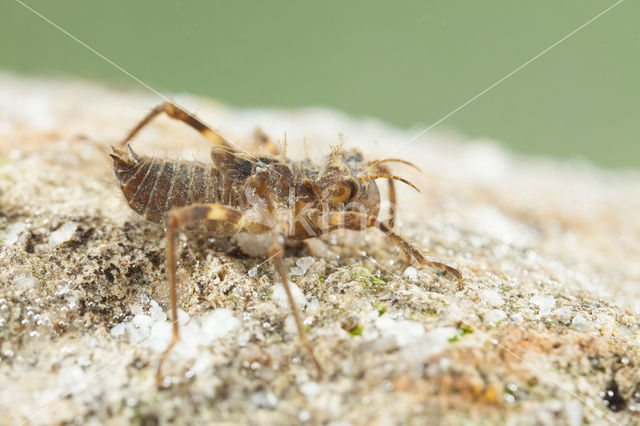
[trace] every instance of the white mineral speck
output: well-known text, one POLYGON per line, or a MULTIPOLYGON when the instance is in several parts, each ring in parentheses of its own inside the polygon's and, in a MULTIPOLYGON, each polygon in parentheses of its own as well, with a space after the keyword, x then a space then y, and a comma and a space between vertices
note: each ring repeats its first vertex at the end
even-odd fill
POLYGON ((3 240, 4 240, 4 244, 9 245, 13 245, 18 239, 19 235, 26 227, 26 223, 18 222, 20 223, 15 223, 7 226, 3 240))
POLYGON ((417 279, 417 275, 418 273, 417 269, 411 266, 408 266, 403 273, 403 275, 413 281, 414 281, 417 279))
POLYGON ((542 316, 548 316, 556 304, 554 297, 550 296, 536 295, 531 298, 531 303, 539 307, 541 317, 542 316))
POLYGON ((148 346, 152 349, 151 350, 157 353, 162 352, 167 348, 171 340, 172 329, 172 325, 168 322, 163 321, 161 322, 155 322, 151 329, 148 342, 148 346))
MULTIPOLYGON (((272 299, 282 308, 289 308, 289 303, 286 292, 282 284, 278 283, 272 287, 273 294, 272 295, 272 299)), ((289 284, 295 302, 297 307, 299 308, 305 305, 307 301, 304 293, 300 290, 298 286, 291 282, 289 284)))
POLYGON ((363 339, 366 340, 372 340, 378 338, 380 334, 378 330, 374 327, 364 327, 361 334, 363 339))
POLYGON ((516 313, 511 315, 511 320, 516 322, 517 323, 521 323, 525 320, 524 319, 523 315, 519 313, 516 313))
POLYGON ((388 316, 382 316, 376 320, 376 326, 381 332, 383 338, 391 338, 395 339, 396 347, 401 347, 409 345, 418 341, 425 335, 425 330, 423 325, 417 321, 399 320, 395 320, 388 316))
POLYGON ((313 399, 319 394, 320 390, 320 386, 315 382, 310 381, 302 384, 299 387, 300 392, 309 400, 313 399))
POLYGON ((553 318, 560 322, 564 324, 569 324, 574 314, 573 310, 571 308, 567 306, 563 306, 553 311, 553 318))
POLYGON ((154 305, 153 303, 149 310, 149 314, 151 318, 152 318, 154 322, 163 321, 167 320, 167 315, 157 303, 154 305))
POLYGON ((305 272, 312 266, 315 261, 315 258, 311 256, 308 256, 297 259, 296 263, 297 265, 305 270, 305 272))
POLYGON ((274 394, 270 392, 257 392, 252 394, 250 398, 251 401, 254 406, 260 408, 272 408, 276 406, 278 402, 278 398, 274 394))
POLYGON ((240 326, 240 321, 234 316, 232 311, 227 309, 216 309, 210 314, 201 318, 202 330, 201 330, 203 342, 204 344, 212 344, 215 340, 223 337, 235 330, 240 326))
POLYGON ((498 309, 493 309, 486 313, 484 317, 484 321, 487 326, 494 326, 501 322, 502 321, 507 318, 507 314, 503 311, 498 309))
POLYGON ((579 312, 575 316, 572 321, 572 325, 576 330, 583 331, 589 328, 589 322, 588 320, 583 313, 579 312))
POLYGON ((210 369, 214 361, 213 356, 209 353, 204 351, 198 355, 193 365, 185 374, 186 378, 191 378, 195 376, 203 373, 210 369))
POLYGON ((118 337, 124 335, 126 331, 125 324, 121 323, 116 325, 110 330, 110 334, 114 337, 118 337))
POLYGON ((190 315, 181 309, 179 308, 177 309, 178 315, 178 322, 180 326, 186 325, 189 321, 190 319, 190 315))
POLYGON ((501 294, 496 291, 488 289, 483 289, 485 290, 481 290, 479 294, 481 299, 488 304, 494 307, 498 307, 503 306, 505 302, 504 298, 501 294))
POLYGON ((252 268, 247 272, 247 273, 250 278, 255 278, 258 274, 258 267, 256 266, 252 268))
POLYGON ((71 240, 78 227, 78 223, 71 221, 67 222, 57 229, 58 230, 53 231, 49 237, 49 244, 54 245, 58 245, 71 240))
POLYGON ((299 276, 304 275, 315 261, 313 257, 308 256, 297 259, 296 265, 290 269, 290 276, 299 276))
POLYGON ((130 312, 134 315, 138 315, 143 314, 143 310, 142 306, 138 305, 130 305, 130 312))
POLYGON ((295 319, 293 315, 289 315, 285 318, 284 327, 284 331, 287 333, 291 334, 295 334, 297 331, 297 325, 295 319))
POLYGON ((135 342, 141 342, 146 339, 149 335, 149 327, 136 327, 131 321, 126 327, 131 339, 135 342))
POLYGON ((428 332, 421 338, 417 344, 410 345, 403 349, 403 357, 410 362, 421 362, 445 350, 445 349, 450 343, 450 339, 458 335, 458 331, 456 327, 439 327, 428 332))
POLYGON ((311 419, 311 415, 308 410, 304 410, 300 412, 298 418, 300 422, 306 422, 310 420, 311 419))
POLYGON ((579 426, 583 424, 583 406, 579 401, 573 400, 567 403, 564 410, 567 422, 568 425, 573 426, 579 426))
POLYGON ((14 280, 14 285, 19 288, 25 289, 29 289, 34 288, 38 285, 38 280, 29 274, 22 274, 17 276, 14 280))
POLYGON ((85 390, 89 381, 87 379, 87 375, 81 367, 77 366, 72 366, 61 369, 59 372, 58 377, 59 382, 64 389, 68 389, 71 394, 76 394, 85 390))
POLYGON ((153 324, 153 321, 151 317, 147 315, 143 314, 138 314, 140 315, 136 315, 133 319, 133 324, 138 328, 145 328, 149 329, 153 324))
POLYGON ((444 357, 440 359, 438 363, 439 367, 442 372, 446 372, 449 371, 451 364, 451 360, 448 358, 444 357))

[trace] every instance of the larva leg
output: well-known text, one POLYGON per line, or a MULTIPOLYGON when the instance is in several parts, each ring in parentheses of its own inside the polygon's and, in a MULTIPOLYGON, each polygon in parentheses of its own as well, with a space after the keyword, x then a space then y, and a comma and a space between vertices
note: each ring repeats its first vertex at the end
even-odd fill
POLYGON ((309 355, 317 370, 318 380, 322 375, 322 368, 315 356, 306 336, 302 322, 299 316, 289 284, 287 274, 283 263, 282 256, 284 249, 288 227, 284 224, 279 224, 274 230, 274 238, 271 245, 268 249, 268 253, 274 265, 280 276, 288 298, 297 327, 300 339, 303 346, 309 355))
POLYGON ((122 148, 143 128, 154 118, 158 115, 164 112, 171 118, 182 121, 199 132, 214 145, 219 146, 224 146, 234 151, 233 144, 223 136, 209 127, 193 115, 188 113, 184 110, 171 102, 165 102, 156 107, 141 121, 134 127, 120 144, 122 148))
MULTIPOLYGON (((385 162, 395 162, 404 164, 412 167, 419 171, 421 171, 416 165, 404 160, 391 158, 389 159, 377 160, 368 163, 368 167, 374 169, 379 174, 383 174, 390 175, 391 173, 388 167, 381 164, 385 162)), ((389 211, 389 217, 387 224, 389 228, 393 228, 395 224, 396 212, 396 193, 393 179, 388 179, 389 200, 390 204, 389 211)))
MULTIPOLYGON (((388 187, 389 207, 389 217, 387 222, 388 228, 393 228, 395 224, 396 212, 396 196, 395 185, 393 179, 387 179, 388 183, 388 187)), ((375 168, 382 174, 391 174, 390 170, 385 166, 376 164, 375 168)))
POLYGON ((322 231, 323 233, 342 228, 343 229, 362 230, 371 227, 375 227, 382 231, 386 236, 399 246, 404 251, 406 255, 413 257, 420 264, 436 268, 452 275, 458 280, 459 284, 462 284, 462 275, 457 269, 442 263, 429 260, 424 257, 421 252, 414 247, 400 235, 391 230, 388 226, 371 216, 367 216, 357 212, 335 212, 327 215, 325 222, 327 226, 322 231))
POLYGON ((179 328, 177 314, 177 303, 176 250, 176 239, 175 235, 179 227, 185 224, 199 220, 203 220, 224 221, 232 223, 238 227, 244 227, 244 216, 242 212, 237 209, 221 204, 197 204, 169 211, 167 230, 167 263, 168 279, 170 287, 171 317, 173 324, 173 330, 172 341, 162 355, 156 373, 156 382, 159 388, 162 386, 162 378, 161 369, 170 352, 179 340, 179 328))

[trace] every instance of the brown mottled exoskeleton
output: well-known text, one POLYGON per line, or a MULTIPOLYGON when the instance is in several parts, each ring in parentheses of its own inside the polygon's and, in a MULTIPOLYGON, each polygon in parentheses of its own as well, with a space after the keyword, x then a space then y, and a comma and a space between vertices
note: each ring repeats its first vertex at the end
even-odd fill
POLYGON ((274 234, 268 252, 283 283, 297 326, 301 342, 321 375, 321 368, 308 342, 292 296, 282 258, 286 241, 317 237, 339 228, 357 230, 376 227, 401 248, 408 257, 413 257, 418 263, 438 268, 451 274, 461 281, 461 274, 452 267, 426 259, 420 251, 391 229, 394 223, 396 198, 393 182, 397 180, 415 186, 406 180, 391 174, 385 163, 398 162, 414 166, 403 160, 394 159, 366 162, 358 151, 333 148, 324 165, 318 166, 309 161, 293 161, 280 156, 278 146, 263 135, 258 136, 271 155, 253 155, 236 150, 230 141, 175 105, 167 102, 153 109, 111 153, 116 176, 130 207, 149 221, 167 224, 167 258, 173 326, 173 338, 158 364, 156 379, 160 385, 162 364, 178 340, 175 239, 177 229, 182 225, 202 220, 213 221, 213 232, 218 235, 232 235, 240 229, 255 234, 270 231, 274 234), (211 150, 212 164, 171 160, 138 156, 127 143, 156 116, 162 112, 195 128, 214 145, 211 150), (380 196, 375 180, 384 177, 389 181, 390 217, 386 224, 378 220, 380 196))

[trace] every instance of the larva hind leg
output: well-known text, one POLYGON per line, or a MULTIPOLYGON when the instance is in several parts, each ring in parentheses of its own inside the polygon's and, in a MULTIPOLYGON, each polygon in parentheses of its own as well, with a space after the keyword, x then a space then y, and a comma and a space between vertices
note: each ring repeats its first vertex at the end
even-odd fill
POLYGON ((146 117, 142 120, 134 127, 120 144, 122 148, 143 128, 150 123, 152 119, 162 113, 166 113, 170 118, 182 121, 196 130, 211 142, 214 146, 224 146, 234 151, 233 143, 219 133, 213 130, 193 115, 171 102, 164 102, 156 107, 148 113, 146 117))

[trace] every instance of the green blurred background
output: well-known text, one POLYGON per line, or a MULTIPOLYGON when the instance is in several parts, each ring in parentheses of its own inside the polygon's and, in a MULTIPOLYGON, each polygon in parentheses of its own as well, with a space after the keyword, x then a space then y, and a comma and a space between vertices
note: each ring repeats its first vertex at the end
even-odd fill
MULTIPOLYGON (((491 1, 414 1, 392 2, 356 1, 293 2, 167 1, 23 0, 27 4, 150 85, 162 91, 183 91, 210 96, 238 106, 292 107, 322 105, 343 110, 355 116, 375 116, 401 128, 429 126, 608 7, 616 1, 587 0, 491 1)), ((585 159, 609 167, 640 167, 640 1, 627 0, 435 127, 433 131, 449 128, 469 138, 494 138, 521 152, 585 159)), ((0 68, 36 75, 71 75, 136 86, 128 77, 13 0, 0 1, 0 68)))

